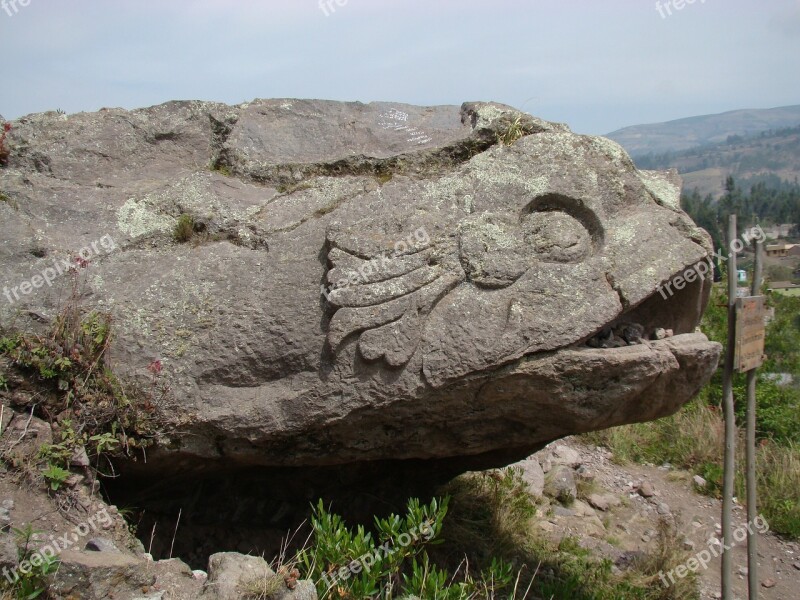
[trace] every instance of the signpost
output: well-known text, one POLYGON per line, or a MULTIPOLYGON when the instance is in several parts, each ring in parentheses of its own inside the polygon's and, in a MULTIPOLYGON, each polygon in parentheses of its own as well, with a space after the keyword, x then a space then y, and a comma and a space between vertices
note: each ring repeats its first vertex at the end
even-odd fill
POLYGON ((741 373, 750 371, 762 365, 764 355, 765 333, 765 296, 750 296, 743 298, 738 298, 736 302, 736 330, 734 362, 736 371, 741 373))
MULTIPOLYGON (((746 451, 747 512, 749 523, 753 523, 757 516, 756 465, 755 445, 756 429, 756 369, 763 363, 764 355, 765 325, 765 313, 764 296, 759 295, 761 290, 763 243, 759 241, 754 244, 755 260, 753 278, 750 298, 741 299, 741 319, 737 319, 737 358, 736 363, 739 369, 747 372, 746 451)), ((758 600, 757 534, 748 527, 748 581, 749 599, 758 600)))
MULTIPOLYGON (((746 470, 747 476, 747 512, 749 523, 753 523, 757 516, 756 469, 755 443, 756 431, 756 369, 763 364, 765 341, 765 298, 761 295, 762 263, 763 245, 760 241, 754 244, 755 262, 752 285, 749 297, 736 298, 736 254, 731 243, 728 268, 728 340, 723 377, 723 406, 725 417, 725 443, 722 522, 723 548, 732 547, 732 515, 735 466, 735 411, 733 392, 733 371, 747 374, 746 470)), ((756 535, 748 526, 748 593, 750 600, 758 600, 757 540, 756 535)), ((721 579, 723 600, 733 600, 731 551, 723 549, 721 579)), ((736 237, 736 215, 729 215, 728 238, 732 242, 736 237)))

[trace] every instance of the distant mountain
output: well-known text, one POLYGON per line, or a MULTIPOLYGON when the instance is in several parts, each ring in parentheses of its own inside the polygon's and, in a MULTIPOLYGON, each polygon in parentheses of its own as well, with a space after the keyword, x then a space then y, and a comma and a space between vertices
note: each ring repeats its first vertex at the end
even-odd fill
POLYGON ((773 188, 780 187, 782 181, 796 181, 800 176, 800 126, 767 131, 756 135, 745 137, 737 135, 730 136, 724 143, 708 145, 679 152, 669 152, 661 154, 650 154, 635 158, 638 168, 658 170, 677 168, 683 179, 685 192, 697 189, 703 195, 710 193, 714 196, 721 194, 726 176, 732 175, 740 187, 747 189, 756 182, 763 181, 773 188))
POLYGON ((619 143, 635 158, 652 153, 678 152, 699 146, 724 142, 731 136, 750 136, 764 131, 781 129, 800 125, 800 105, 767 109, 745 109, 710 115, 692 117, 661 123, 631 126, 613 132, 605 136, 619 143))

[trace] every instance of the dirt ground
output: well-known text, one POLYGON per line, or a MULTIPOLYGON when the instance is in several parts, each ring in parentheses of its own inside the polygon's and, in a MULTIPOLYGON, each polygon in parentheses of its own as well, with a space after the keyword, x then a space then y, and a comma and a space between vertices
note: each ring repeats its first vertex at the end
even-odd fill
MULTIPOLYGON (((579 452, 581 469, 590 473, 599 494, 605 493, 620 500, 619 505, 610 507, 605 511, 590 508, 583 502, 573 511, 558 511, 542 521, 542 528, 554 536, 577 535, 583 545, 616 560, 621 556, 655 548, 656 528, 660 516, 673 515, 677 520, 685 550, 693 557, 709 549, 721 532, 721 501, 696 493, 691 475, 668 466, 629 465, 621 466, 613 462, 611 453, 606 449, 586 445, 573 438, 557 443, 579 452), (651 488, 652 496, 646 499, 638 491, 645 481, 651 488)), ((800 544, 784 540, 770 532, 758 536, 758 576, 760 583, 759 598, 766 600, 800 600, 800 544)), ((702 600, 720 598, 720 581, 721 559, 709 551, 712 557, 706 568, 697 568, 702 600)), ((747 600, 747 551, 745 541, 733 548, 733 577, 735 599, 747 600)), ((743 531, 738 537, 743 537, 747 522, 746 507, 737 503, 734 510, 734 528, 743 531)), ((765 530, 763 522, 759 521, 756 525, 765 530)))

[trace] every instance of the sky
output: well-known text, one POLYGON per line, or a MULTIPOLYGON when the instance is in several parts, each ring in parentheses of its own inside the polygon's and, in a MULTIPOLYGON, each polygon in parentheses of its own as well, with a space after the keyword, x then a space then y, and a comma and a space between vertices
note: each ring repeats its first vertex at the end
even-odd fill
POLYGON ((70 113, 110 107, 137 108, 182 98, 239 103, 258 98, 317 98, 354 101, 385 101, 432 105, 488 100, 509 104, 547 120, 564 122, 579 133, 604 134, 625 126, 746 108, 769 108, 800 103, 800 0, 593 0, 270 0, 258 1, 0 0, 0 115, 10 120, 32 112, 60 109, 70 113))

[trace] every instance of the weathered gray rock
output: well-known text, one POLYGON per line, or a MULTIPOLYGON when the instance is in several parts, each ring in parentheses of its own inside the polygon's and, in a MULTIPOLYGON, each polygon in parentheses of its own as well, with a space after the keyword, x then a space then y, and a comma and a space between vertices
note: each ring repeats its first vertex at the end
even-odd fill
POLYGON ((84 549, 88 551, 101 552, 113 552, 120 553, 114 542, 106 538, 97 537, 89 540, 86 542, 84 549))
POLYGON ((142 590, 150 588, 156 581, 155 570, 141 561, 122 553, 102 552, 94 552, 67 550, 59 555, 60 564, 57 573, 53 576, 49 591, 54 597, 63 598, 79 596, 88 600, 99 600, 112 597, 128 600, 142 596, 142 590))
POLYGON ((278 600, 317 600, 317 592, 311 581, 296 581, 293 589, 288 588, 282 576, 276 574, 262 558, 229 552, 213 554, 209 561, 208 580, 203 589, 202 598, 210 600, 238 600, 243 597, 249 597, 247 592, 253 592, 250 597, 255 597, 259 594, 278 600))
POLYGON ((615 495, 608 493, 592 493, 587 499, 589 504, 593 507, 604 512, 612 508, 619 506, 621 503, 620 499, 615 495))
POLYGON ((653 485, 648 481, 642 481, 638 488, 638 494, 645 498, 652 498, 655 494, 655 490, 653 485))
POLYGON ((581 464, 582 460, 579 452, 573 448, 562 444, 555 444, 545 451, 552 464, 557 465, 565 465, 571 467, 577 467, 581 464))
POLYGON ((143 377, 150 362, 160 359, 174 395, 157 407, 175 420, 160 448, 150 450, 142 469, 200 469, 232 464, 297 466, 328 465, 387 459, 457 459, 461 468, 508 464, 565 435, 657 418, 675 411, 706 382, 716 365, 721 348, 694 331, 708 297, 710 281, 696 281, 664 299, 657 287, 706 257, 710 238, 679 209, 679 183, 674 175, 637 171, 621 147, 606 139, 572 134, 566 126, 541 121, 503 105, 479 103, 438 107, 260 99, 242 106, 180 101, 131 112, 115 109, 78 115, 37 114, 16 120, 7 140, 11 152, 8 167, 0 169, 0 189, 10 201, 0 203, 0 322, 36 325, 35 315, 51 318, 72 281, 64 266, 82 251, 91 264, 77 275, 85 282, 85 304, 114 314, 115 335, 112 353, 116 363, 143 377), (605 329, 628 331, 636 324, 636 346, 588 348, 586 342, 605 329), (171 234, 181 214, 192 215, 197 234, 191 243, 177 244, 171 234), (675 330, 675 337, 650 342, 657 328, 675 330), (516 129, 522 137, 506 147, 497 138, 516 129))
POLYGON ((513 465, 521 470, 523 479, 527 484, 529 493, 534 497, 538 498, 542 496, 544 490, 545 480, 545 475, 539 462, 534 455, 513 465))
POLYGON ((18 563, 18 549, 13 536, 11 533, 0 533, 0 569, 7 569, 10 571, 16 567, 18 563))
POLYGON ((547 475, 545 483, 544 493, 548 496, 558 500, 563 503, 569 504, 577 498, 577 488, 573 472, 569 467, 563 466, 557 466, 547 475))

